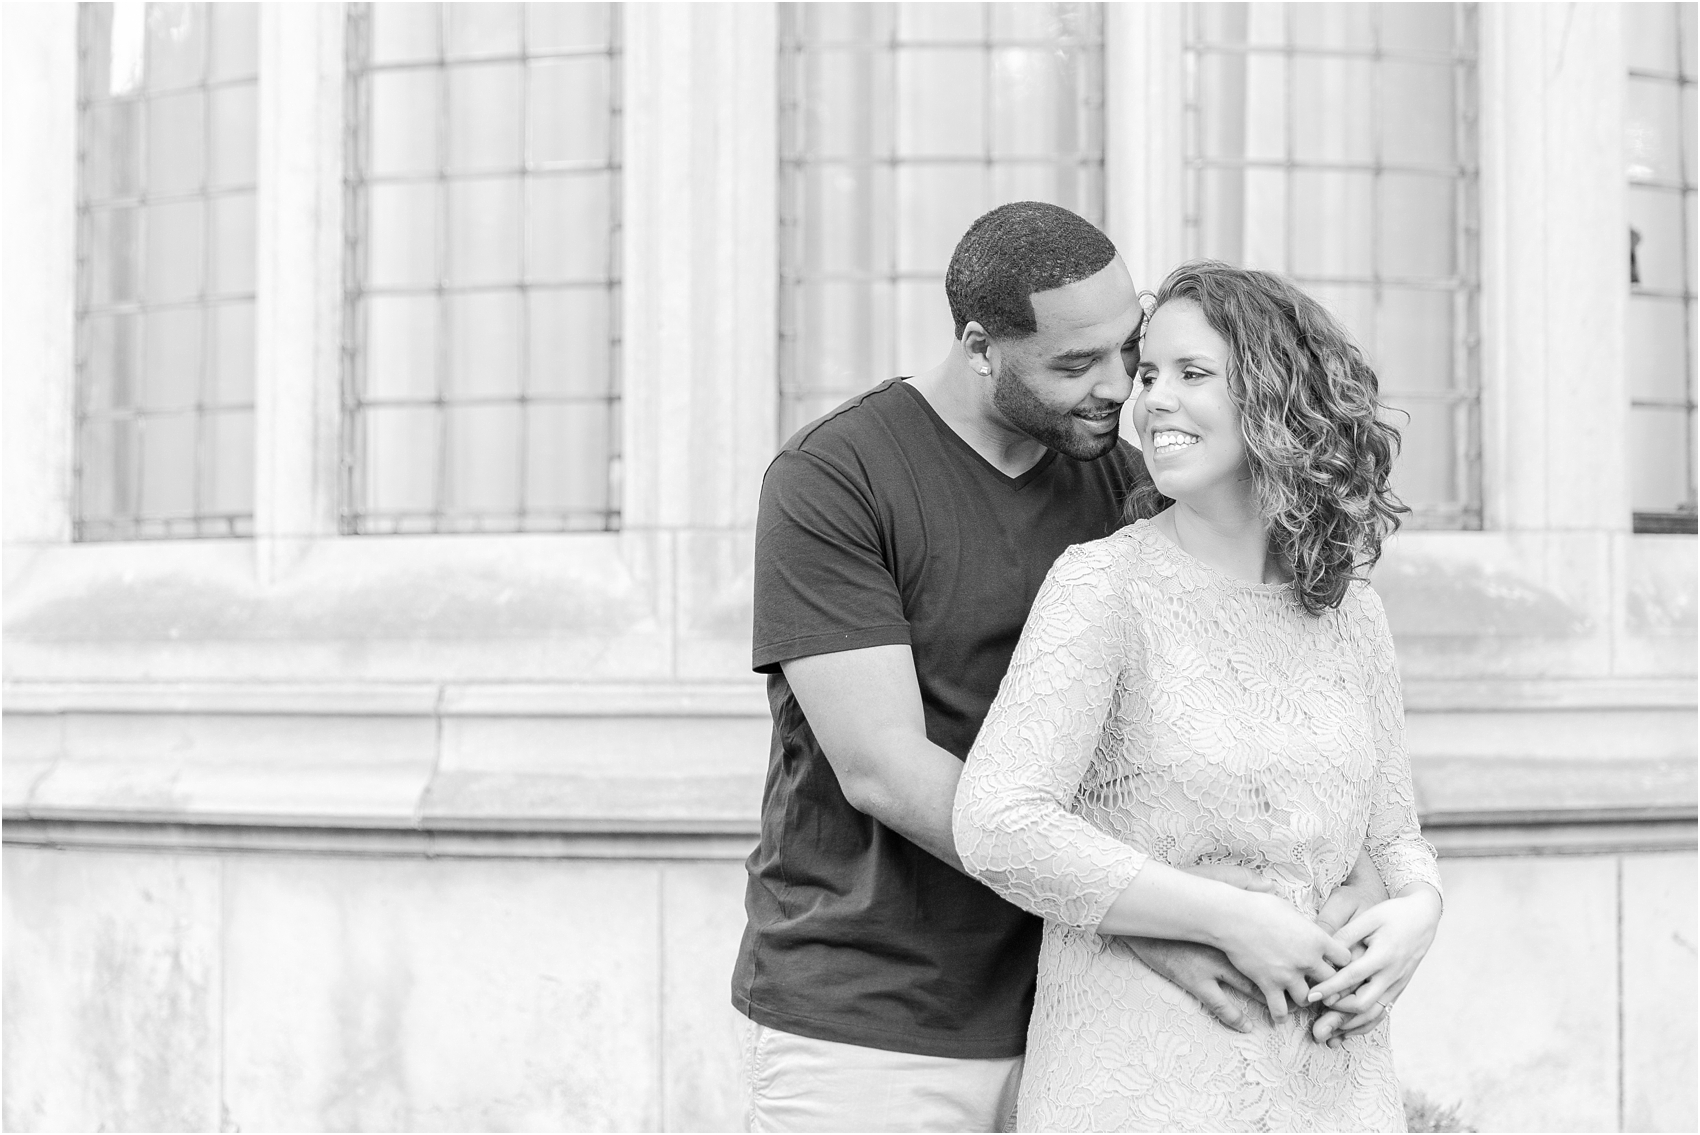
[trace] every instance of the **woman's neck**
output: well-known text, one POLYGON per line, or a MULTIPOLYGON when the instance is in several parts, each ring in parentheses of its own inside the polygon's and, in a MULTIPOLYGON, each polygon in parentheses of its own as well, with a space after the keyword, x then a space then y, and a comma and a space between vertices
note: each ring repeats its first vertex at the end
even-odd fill
POLYGON ((1291 574, 1269 551, 1266 529, 1252 493, 1234 493, 1230 499, 1179 501, 1153 520, 1160 530, 1184 551, 1231 578, 1253 583, 1289 582, 1291 574))

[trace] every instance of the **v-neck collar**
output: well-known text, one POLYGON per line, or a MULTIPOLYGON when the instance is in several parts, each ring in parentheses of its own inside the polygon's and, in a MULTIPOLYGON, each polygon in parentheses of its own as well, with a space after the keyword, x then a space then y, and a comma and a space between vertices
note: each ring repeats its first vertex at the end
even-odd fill
POLYGON ((970 444, 945 421, 922 392, 910 385, 909 375, 896 380, 927 415, 936 429, 946 440, 947 444, 952 444, 968 455, 1001 483, 1018 493, 1043 474, 1059 457, 1058 451, 1047 448, 1044 454, 1034 465, 1019 476, 1011 478, 970 444))

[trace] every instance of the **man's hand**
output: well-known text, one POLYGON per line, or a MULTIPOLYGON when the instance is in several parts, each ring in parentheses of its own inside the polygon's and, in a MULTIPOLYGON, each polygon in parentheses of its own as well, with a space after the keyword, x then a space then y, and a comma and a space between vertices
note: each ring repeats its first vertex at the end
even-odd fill
MULTIPOLYGON (((1251 1023, 1226 990, 1235 989, 1254 1001, 1259 999, 1259 992, 1254 984, 1234 967, 1222 951, 1202 944, 1162 939, 1127 937, 1126 941, 1139 959, 1155 972, 1193 996, 1224 1025, 1241 1032, 1251 1032, 1251 1023)), ((1187 873, 1229 884, 1249 891, 1272 892, 1274 885, 1247 868, 1223 862, 1185 868, 1187 873)))
POLYGON ((1331 934, 1335 934, 1354 918, 1389 897, 1366 851, 1361 851, 1358 859, 1350 873, 1321 906, 1315 921, 1331 934))
MULTIPOLYGON (((1388 897, 1379 877, 1366 852, 1361 850, 1358 859, 1349 875, 1324 903, 1318 914, 1317 923, 1335 935, 1350 921, 1388 897)), ((1330 1008, 1320 1014, 1312 1026, 1312 1036, 1316 1041, 1336 1047, 1345 1039, 1368 1032, 1379 1022, 1384 1008, 1377 1003, 1364 1012, 1350 1013, 1330 1008)), ((1351 945, 1354 960, 1362 957, 1367 947, 1361 942, 1351 945)))
POLYGON ((1237 970, 1220 950, 1197 943, 1160 939, 1128 937, 1124 939, 1139 959, 1155 972, 1191 995, 1225 1026, 1240 1032, 1251 1032, 1251 1022, 1227 992, 1231 987, 1254 1001, 1262 999, 1257 987, 1237 970))

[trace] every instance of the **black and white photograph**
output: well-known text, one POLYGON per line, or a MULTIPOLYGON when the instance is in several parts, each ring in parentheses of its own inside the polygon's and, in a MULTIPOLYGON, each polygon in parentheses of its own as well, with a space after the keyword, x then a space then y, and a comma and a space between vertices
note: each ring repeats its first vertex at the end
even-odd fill
POLYGON ((6 1131, 1683 1132, 1699 1127, 1698 632, 1696 2, 205 2, 0 5, 0 1127, 6 1131))

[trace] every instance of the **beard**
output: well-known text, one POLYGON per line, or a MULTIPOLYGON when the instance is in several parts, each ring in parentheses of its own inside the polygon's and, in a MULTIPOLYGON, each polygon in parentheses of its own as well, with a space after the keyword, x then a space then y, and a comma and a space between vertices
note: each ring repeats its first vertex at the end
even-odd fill
POLYGON ((995 381, 992 400, 994 405, 1013 426, 1048 448, 1080 461, 1096 460, 1115 447, 1119 435, 1119 424, 1102 434, 1087 432, 1071 410, 1058 410, 1044 403, 1027 384, 1019 371, 1006 367, 1001 369, 995 381))

